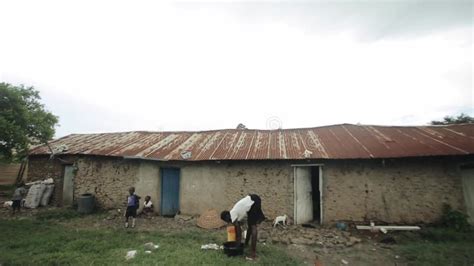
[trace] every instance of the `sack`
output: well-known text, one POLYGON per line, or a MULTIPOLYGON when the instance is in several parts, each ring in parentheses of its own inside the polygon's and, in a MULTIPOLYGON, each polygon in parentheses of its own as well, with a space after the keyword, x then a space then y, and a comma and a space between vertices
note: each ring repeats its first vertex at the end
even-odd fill
POLYGON ((54 190, 54 184, 47 184, 44 191, 42 196, 41 198, 40 205, 42 206, 46 206, 50 203, 49 202, 54 190))
POLYGON ((36 184, 32 186, 31 187, 28 192, 25 203, 25 207, 30 208, 36 208, 39 206, 43 193, 46 188, 46 185, 42 184, 36 184))

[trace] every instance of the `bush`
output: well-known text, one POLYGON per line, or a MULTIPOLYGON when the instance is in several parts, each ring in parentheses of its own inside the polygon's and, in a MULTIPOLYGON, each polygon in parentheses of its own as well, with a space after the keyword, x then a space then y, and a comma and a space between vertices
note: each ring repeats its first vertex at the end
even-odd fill
POLYGON ((455 229, 457 231, 466 231, 470 229, 470 225, 467 219, 468 217, 469 216, 457 210, 453 210, 451 206, 445 203, 444 207, 443 214, 441 218, 441 224, 446 227, 449 228, 455 229))

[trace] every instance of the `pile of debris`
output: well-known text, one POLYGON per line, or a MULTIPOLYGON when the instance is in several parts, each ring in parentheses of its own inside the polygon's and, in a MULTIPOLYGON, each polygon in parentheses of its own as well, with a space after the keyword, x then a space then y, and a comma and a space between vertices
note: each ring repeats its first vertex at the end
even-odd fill
POLYGON ((281 227, 272 227, 264 226, 259 233, 259 241, 262 242, 307 245, 316 245, 327 248, 342 248, 349 247, 361 242, 360 238, 354 236, 349 232, 332 228, 317 228, 305 227, 297 225, 291 225, 293 226, 281 227))
MULTIPOLYGON (((30 187, 29 188, 25 198, 21 204, 24 207, 34 209, 40 206, 48 206, 49 203, 53 194, 55 185, 54 184, 54 180, 51 178, 49 178, 44 180, 26 183, 26 188, 30 187)), ((13 203, 12 201, 7 201, 2 204, 6 207, 11 207, 13 203)))
MULTIPOLYGON (((144 253, 147 254, 151 254, 153 250, 155 250, 159 248, 159 245, 153 243, 153 242, 149 242, 144 244, 144 253)), ((135 258, 138 253, 138 250, 129 250, 131 251, 127 251, 125 258, 127 260, 129 260, 135 258)))

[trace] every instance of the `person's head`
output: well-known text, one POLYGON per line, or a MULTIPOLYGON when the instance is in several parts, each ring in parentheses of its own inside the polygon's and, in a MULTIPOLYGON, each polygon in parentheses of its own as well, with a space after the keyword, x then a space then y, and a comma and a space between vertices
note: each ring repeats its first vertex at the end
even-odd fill
POLYGON ((133 195, 135 192, 135 188, 134 187, 130 187, 128 191, 129 191, 130 195, 133 195))
POLYGON ((145 202, 146 200, 147 202, 151 200, 151 198, 148 194, 145 198, 145 202))
POLYGON ((231 220, 230 212, 225 210, 221 212, 221 219, 226 222, 229 223, 233 222, 231 220))

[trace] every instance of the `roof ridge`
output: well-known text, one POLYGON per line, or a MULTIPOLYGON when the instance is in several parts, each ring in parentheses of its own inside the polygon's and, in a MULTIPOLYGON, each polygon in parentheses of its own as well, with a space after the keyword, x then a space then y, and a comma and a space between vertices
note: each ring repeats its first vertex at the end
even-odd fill
POLYGON ((66 135, 60 138, 68 136, 77 135, 88 135, 111 134, 118 134, 141 133, 145 134, 164 133, 207 133, 223 131, 245 131, 250 132, 250 131, 273 132, 289 131, 298 130, 307 130, 323 128, 330 127, 355 126, 366 127, 373 127, 396 128, 409 128, 430 127, 434 127, 441 128, 455 126, 463 126, 474 125, 474 124, 470 123, 459 124, 443 125, 386 125, 364 124, 359 124, 344 123, 340 124, 335 124, 319 126, 311 127, 290 128, 276 129, 245 129, 225 128, 221 129, 199 130, 181 130, 149 131, 145 130, 127 131, 106 132, 88 133, 74 133, 66 135))

